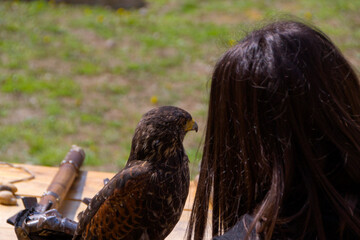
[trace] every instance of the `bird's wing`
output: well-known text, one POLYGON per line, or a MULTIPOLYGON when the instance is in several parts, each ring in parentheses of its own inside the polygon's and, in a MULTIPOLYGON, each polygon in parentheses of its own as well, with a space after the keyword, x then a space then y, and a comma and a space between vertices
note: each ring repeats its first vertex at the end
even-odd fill
POLYGON ((120 239, 122 236, 112 236, 108 234, 120 234, 125 235, 133 231, 138 227, 142 217, 143 203, 143 197, 146 192, 147 186, 151 177, 151 167, 148 162, 140 161, 135 161, 129 166, 118 173, 94 196, 87 208, 82 214, 78 224, 78 226, 73 239, 79 239, 90 234, 98 236, 98 239, 109 239, 109 235, 112 238, 120 239), (100 237, 101 233, 104 237, 100 237))

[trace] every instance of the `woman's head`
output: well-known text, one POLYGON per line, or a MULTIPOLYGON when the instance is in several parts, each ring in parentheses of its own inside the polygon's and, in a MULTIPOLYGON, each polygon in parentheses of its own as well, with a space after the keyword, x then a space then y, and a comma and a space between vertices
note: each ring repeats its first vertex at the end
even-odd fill
POLYGON ((206 138, 197 195, 195 201, 190 230, 195 221, 195 238, 201 236, 207 216, 208 202, 211 186, 214 190, 213 233, 218 234, 232 226, 245 213, 254 214, 257 231, 268 239, 284 223, 291 227, 293 222, 304 224, 300 229, 306 231, 314 231, 320 239, 325 237, 320 203, 323 198, 327 200, 342 224, 360 234, 359 217, 351 218, 350 214, 357 206, 348 207, 347 196, 360 196, 358 190, 344 190, 348 185, 360 186, 360 146, 358 142, 360 135, 360 89, 357 77, 349 64, 327 36, 318 30, 301 23, 288 21, 273 23, 251 33, 224 54, 216 64, 212 78, 206 138), (337 176, 345 180, 336 183, 337 176))

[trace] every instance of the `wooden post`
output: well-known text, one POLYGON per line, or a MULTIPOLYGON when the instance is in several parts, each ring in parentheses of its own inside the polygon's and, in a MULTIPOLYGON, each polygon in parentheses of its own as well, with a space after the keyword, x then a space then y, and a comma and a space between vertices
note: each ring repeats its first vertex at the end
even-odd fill
POLYGON ((60 206, 72 184, 77 175, 85 157, 85 152, 80 147, 73 145, 71 149, 68 153, 65 158, 61 163, 59 169, 48 188, 41 198, 38 206, 37 211, 42 212, 46 211, 50 208, 58 209, 60 206))

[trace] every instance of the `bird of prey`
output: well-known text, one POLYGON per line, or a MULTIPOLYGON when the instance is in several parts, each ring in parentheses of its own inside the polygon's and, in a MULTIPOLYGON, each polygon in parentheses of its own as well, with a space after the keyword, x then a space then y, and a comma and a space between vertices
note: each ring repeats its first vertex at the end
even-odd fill
POLYGON ((132 142, 131 151, 125 168, 116 174, 93 198, 84 212, 79 217, 79 222, 73 240, 84 239, 124 239, 128 240, 143 239, 159 240, 165 238, 172 230, 180 218, 189 191, 189 174, 188 159, 182 143, 187 132, 193 130, 198 131, 198 126, 189 113, 179 108, 171 106, 166 106, 152 109, 144 115, 136 127, 132 142))

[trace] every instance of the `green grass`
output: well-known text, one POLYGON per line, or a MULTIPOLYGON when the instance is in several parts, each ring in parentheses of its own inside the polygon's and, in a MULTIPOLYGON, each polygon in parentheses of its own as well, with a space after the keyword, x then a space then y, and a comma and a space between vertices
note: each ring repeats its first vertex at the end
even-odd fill
POLYGON ((28 3, 7 1, 0 1, 0 155, 3 161, 20 162, 48 165, 57 165, 65 155, 72 143, 83 146, 87 154, 86 164, 88 168, 116 171, 112 166, 123 167, 128 155, 133 131, 142 114, 156 105, 176 105, 189 110, 200 125, 200 133, 190 133, 184 141, 192 166, 192 173, 195 174, 201 154, 201 142, 207 112, 208 86, 212 68, 220 54, 248 31, 272 19, 281 18, 290 14, 315 24, 331 37, 358 70, 360 66, 360 19, 358 15, 360 1, 326 0, 273 1, 201 0, 197 1, 183 0, 149 0, 148 8, 129 12, 122 10, 115 11, 99 7, 55 5, 42 1, 28 3), (151 102, 151 98, 158 98, 158 103, 151 102))

